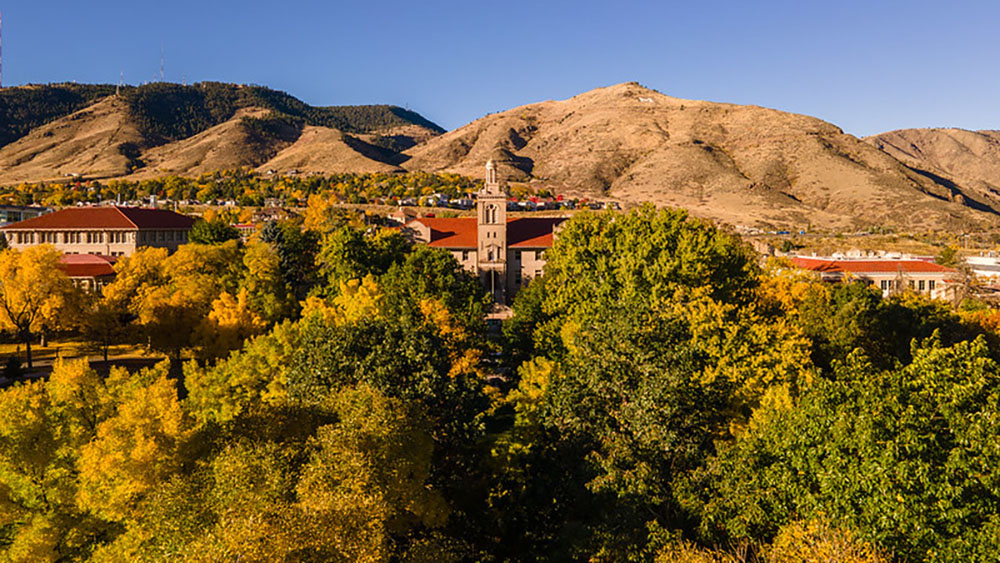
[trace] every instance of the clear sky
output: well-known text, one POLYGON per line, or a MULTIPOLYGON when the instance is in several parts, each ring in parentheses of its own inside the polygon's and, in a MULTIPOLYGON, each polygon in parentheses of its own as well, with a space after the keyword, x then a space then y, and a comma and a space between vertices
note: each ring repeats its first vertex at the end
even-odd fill
POLYGON ((166 80, 176 82, 209 80, 260 84, 283 90, 313 105, 387 103, 410 107, 449 130, 489 113, 541 100, 566 98, 592 88, 633 80, 676 97, 766 106, 821 117, 858 136, 899 128, 940 126, 1000 130, 1000 79, 997 39, 1000 34, 1000 2, 839 0, 676 2, 444 1, 337 1, 99 0, 0 0, 3 19, 3 85, 67 81, 116 83, 122 70, 128 83, 148 82, 158 77, 161 41, 166 51, 166 80))

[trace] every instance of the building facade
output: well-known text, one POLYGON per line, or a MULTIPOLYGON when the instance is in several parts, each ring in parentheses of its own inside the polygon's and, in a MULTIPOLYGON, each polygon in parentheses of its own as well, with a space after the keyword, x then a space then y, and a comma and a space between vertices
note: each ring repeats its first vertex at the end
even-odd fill
POLYGON ((39 216, 53 211, 53 209, 48 207, 30 206, 4 205, 0 205, 0 226, 6 225, 39 216))
POLYGON ((0 227, 0 232, 6 237, 9 248, 20 249, 41 244, 50 244, 65 254, 87 254, 117 257, 130 255, 142 247, 160 247, 172 252, 188 241, 189 232, 195 220, 190 217, 167 210, 113 206, 109 207, 82 207, 68 208, 0 227))
POLYGON ((958 275, 956 270, 942 266, 930 261, 914 259, 836 259, 813 257, 791 257, 791 262, 797 267, 818 273, 823 281, 843 281, 849 279, 857 279, 870 284, 879 289, 884 297, 904 291, 910 291, 926 295, 933 298, 949 300, 955 297, 955 285, 958 275))
POLYGON ((543 273, 545 263, 545 251, 552 246, 559 227, 566 219, 562 217, 526 217, 508 218, 507 213, 507 193, 497 175, 495 164, 491 161, 486 164, 485 186, 477 193, 476 216, 452 218, 422 218, 410 220, 402 228, 415 242, 449 250, 465 269, 475 274, 490 292, 495 302, 501 304, 509 303, 520 288, 543 273))

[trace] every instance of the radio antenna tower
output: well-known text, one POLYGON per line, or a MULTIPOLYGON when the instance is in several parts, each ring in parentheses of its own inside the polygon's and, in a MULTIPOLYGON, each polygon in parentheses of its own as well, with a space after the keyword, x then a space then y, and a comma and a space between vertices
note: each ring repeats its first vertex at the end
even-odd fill
POLYGON ((116 87, 116 98, 120 93, 120 89, 124 81, 124 74, 123 70, 121 70, 120 79, 116 87))
POLYGON ((0 13, 0 88, 2 88, 2 13, 0 13))
POLYGON ((160 82, 164 82, 164 45, 162 41, 161 42, 161 53, 160 78, 160 82))

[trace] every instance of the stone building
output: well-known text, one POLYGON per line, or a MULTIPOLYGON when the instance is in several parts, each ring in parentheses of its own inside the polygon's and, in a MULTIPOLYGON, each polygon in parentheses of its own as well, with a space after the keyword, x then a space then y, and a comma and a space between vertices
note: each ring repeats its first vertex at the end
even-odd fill
POLYGON ((146 208, 112 206, 108 207, 76 207, 64 209, 0 227, 0 232, 6 237, 9 248, 20 249, 41 244, 50 244, 65 254, 88 254, 118 257, 130 255, 142 247, 163 247, 172 252, 188 241, 188 235, 195 219, 172 211, 146 208))
POLYGON ((432 247, 443 248, 452 253, 465 269, 477 275, 482 283, 492 294, 495 302, 502 304, 510 302, 520 287, 542 274, 545 263, 545 251, 551 247, 560 225, 566 219, 561 217, 507 217, 507 193, 497 176, 495 164, 491 161, 486 164, 485 186, 477 193, 476 217, 440 218, 421 218, 411 220, 404 225, 403 230, 416 241, 432 247))
POLYGON ((960 274, 954 269, 939 265, 932 261, 915 259, 839 259, 797 256, 789 258, 792 264, 799 268, 816 272, 823 281, 843 281, 851 279, 859 280, 877 287, 885 297, 898 292, 908 291, 923 294, 936 299, 951 300, 955 295, 955 284, 960 274))

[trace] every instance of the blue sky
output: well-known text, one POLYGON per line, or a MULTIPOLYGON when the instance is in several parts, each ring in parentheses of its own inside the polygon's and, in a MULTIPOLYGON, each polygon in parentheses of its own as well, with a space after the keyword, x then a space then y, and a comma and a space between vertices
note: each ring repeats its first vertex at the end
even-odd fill
POLYGON ((157 78, 161 41, 166 50, 166 79, 173 82, 210 80, 261 84, 282 90, 315 105, 387 103, 410 107, 450 130, 489 113, 540 100, 566 98, 595 87, 633 80, 672 96, 765 106, 817 116, 860 136, 897 128, 947 126, 974 129, 1000 129, 1000 91, 996 39, 1000 23, 1000 2, 856 1, 685 2, 433 1, 241 1, 0 0, 3 17, 3 85, 66 81, 115 83, 121 70, 132 85, 157 78))

